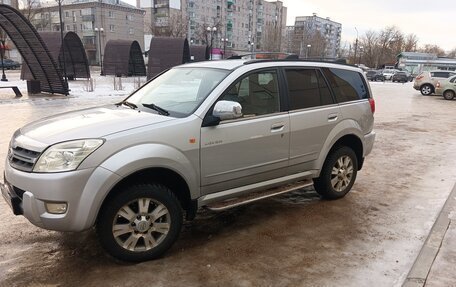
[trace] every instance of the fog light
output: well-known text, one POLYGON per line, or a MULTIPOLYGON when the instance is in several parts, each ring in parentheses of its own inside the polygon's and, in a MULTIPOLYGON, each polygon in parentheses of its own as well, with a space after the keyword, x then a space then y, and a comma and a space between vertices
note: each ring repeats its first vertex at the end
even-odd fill
POLYGON ((67 203, 51 202, 46 202, 45 205, 47 212, 53 214, 64 214, 67 210, 67 203))

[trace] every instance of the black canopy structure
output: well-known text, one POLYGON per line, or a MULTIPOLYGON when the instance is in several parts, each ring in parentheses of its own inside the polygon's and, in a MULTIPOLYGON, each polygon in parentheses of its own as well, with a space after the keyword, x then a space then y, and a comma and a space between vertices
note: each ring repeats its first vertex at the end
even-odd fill
POLYGON ((127 40, 111 40, 107 42, 104 53, 103 75, 128 76, 146 76, 145 64, 140 45, 137 41, 127 40))
MULTIPOLYGON (((87 56, 81 40, 76 33, 70 31, 64 33, 64 46, 65 50, 64 52, 61 46, 61 38, 60 32, 39 32, 39 34, 46 45, 54 60, 58 61, 61 72, 65 66, 66 70, 66 74, 69 79, 80 78, 90 78, 90 71, 87 56), (65 65, 63 65, 63 55, 65 55, 65 65)), ((30 80, 34 80, 28 65, 22 65, 21 79, 30 80)))
POLYGON ((150 44, 148 64, 148 73, 147 78, 149 79, 153 77, 163 71, 174 66, 186 63, 190 61, 190 50, 188 42, 186 38, 153 37, 151 40, 150 44))
POLYGON ((56 63, 50 53, 40 36, 33 26, 19 11, 8 5, 0 4, 0 26, 6 33, 17 48, 25 63, 30 67, 30 71, 34 79, 40 81, 41 91, 52 93, 64 94, 68 94, 68 88, 64 81, 56 63))
POLYGON ((196 62, 200 61, 204 61, 209 60, 210 56, 210 50, 208 46, 206 45, 191 45, 190 48, 191 57, 193 57, 192 61, 196 62))

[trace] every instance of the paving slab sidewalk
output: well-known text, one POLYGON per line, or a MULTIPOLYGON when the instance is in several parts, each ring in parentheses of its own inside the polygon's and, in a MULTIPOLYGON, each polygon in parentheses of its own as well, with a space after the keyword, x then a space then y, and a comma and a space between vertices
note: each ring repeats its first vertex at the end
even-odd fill
POLYGON ((428 287, 441 286, 456 286, 456 274, 455 270, 456 262, 456 185, 455 185, 446 202, 417 258, 402 287, 413 287, 424 286, 428 287))

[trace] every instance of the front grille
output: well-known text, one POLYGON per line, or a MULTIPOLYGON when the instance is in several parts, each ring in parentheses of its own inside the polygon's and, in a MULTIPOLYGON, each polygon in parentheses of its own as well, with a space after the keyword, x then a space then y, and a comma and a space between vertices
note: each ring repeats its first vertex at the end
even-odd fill
POLYGON ((41 153, 19 147, 15 147, 10 149, 9 160, 12 167, 19 170, 30 172, 33 170, 34 165, 39 157, 41 153))

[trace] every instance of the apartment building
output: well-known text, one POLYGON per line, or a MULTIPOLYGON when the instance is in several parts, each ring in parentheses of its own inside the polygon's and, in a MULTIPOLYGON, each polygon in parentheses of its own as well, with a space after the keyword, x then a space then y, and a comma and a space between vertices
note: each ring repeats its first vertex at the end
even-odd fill
POLYGON ((273 51, 278 51, 282 50, 283 37, 285 33, 287 9, 281 1, 249 0, 137 0, 137 7, 146 10, 144 30, 146 34, 151 32, 151 26, 156 29, 151 33, 161 35, 187 37, 192 44, 211 44, 216 48, 225 48, 234 52, 273 51), (211 28, 209 32, 207 27, 211 28))
MULTIPOLYGON (((296 17, 295 21, 295 25, 293 29, 293 33, 289 33, 288 35, 293 37, 291 46, 293 50, 293 53, 296 53, 303 57, 334 58, 339 57, 342 25, 339 23, 333 21, 329 18, 323 18, 314 13, 312 16, 304 16, 296 17)), ((288 31, 292 31, 290 27, 288 31)), ((288 43, 291 40, 287 40, 288 43)))
MULTIPOLYGON (((143 50, 144 46, 144 19, 145 11, 118 0, 102 0, 98 1, 90 0, 74 0, 76 1, 66 2, 62 6, 62 13, 63 27, 64 31, 72 31, 77 33, 83 42, 88 58, 90 64, 100 64, 100 56, 102 56, 106 43, 110 40, 122 39, 127 40, 134 40, 138 41, 143 50)), ((35 14, 31 20, 38 31, 61 31, 58 8, 55 1, 50 2, 41 3, 39 7, 35 9, 35 14)))
POLYGON ((211 34, 214 38, 214 46, 219 47, 226 47, 235 52, 258 51, 281 51, 282 37, 285 33, 287 8, 283 6, 283 2, 279 1, 270 2, 262 0, 185 0, 185 5, 183 5, 189 21, 188 38, 196 44, 206 43, 211 34), (207 27, 217 27, 216 31, 211 33, 207 33, 207 27))
MULTIPOLYGON (((18 62, 22 62, 22 58, 21 58, 20 54, 14 44, 5 33, 0 33, 0 35, 3 39, 0 40, 5 40, 6 47, 7 47, 5 51, 4 52, 4 57, 7 58, 14 60, 18 62)), ((0 3, 3 4, 11 6, 17 9, 18 9, 18 0, 0 0, 0 3)))

